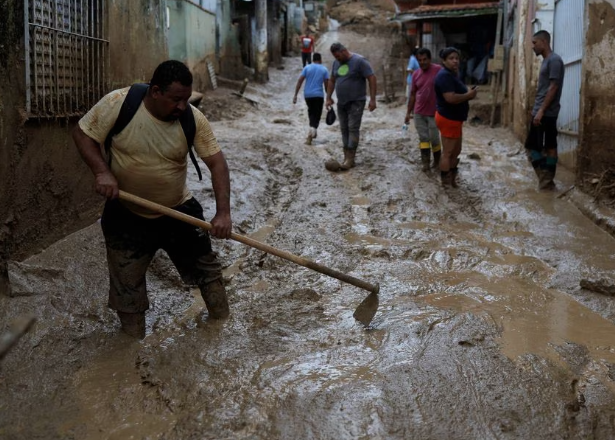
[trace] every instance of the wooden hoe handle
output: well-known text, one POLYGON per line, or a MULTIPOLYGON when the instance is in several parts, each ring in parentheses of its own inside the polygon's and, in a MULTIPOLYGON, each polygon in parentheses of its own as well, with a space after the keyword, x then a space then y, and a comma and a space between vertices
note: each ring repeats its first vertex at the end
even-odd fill
MULTIPOLYGON (((335 270, 307 259, 276 248, 243 235, 232 233, 230 238, 234 240, 249 246, 284 259, 355 286, 375 294, 379 293, 379 284, 372 284, 344 273, 335 270)), ((209 231, 213 226, 207 222, 153 202, 120 190, 119 195, 121 199, 170 217, 193 225, 209 231)))

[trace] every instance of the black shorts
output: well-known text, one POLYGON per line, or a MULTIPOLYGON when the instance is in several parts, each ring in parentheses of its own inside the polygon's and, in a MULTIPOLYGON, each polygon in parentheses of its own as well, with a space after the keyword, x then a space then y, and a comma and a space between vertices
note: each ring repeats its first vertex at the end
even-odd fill
MULTIPOLYGON (((106 203, 101 222, 106 244, 110 279, 109 305, 112 309, 127 313, 136 313, 146 311, 149 307, 146 289, 146 271, 156 252, 160 249, 166 251, 186 284, 201 286, 222 277, 221 266, 212 250, 211 243, 208 233, 200 228, 166 216, 151 219, 137 215, 122 205, 119 200, 111 200, 106 203)), ((174 209, 202 220, 204 211, 196 199, 192 198, 174 209)))
POLYGON ((557 137, 558 133, 557 128, 557 117, 549 117, 543 116, 540 126, 535 126, 531 121, 527 139, 526 137, 525 148, 528 149, 538 151, 557 149, 557 137))

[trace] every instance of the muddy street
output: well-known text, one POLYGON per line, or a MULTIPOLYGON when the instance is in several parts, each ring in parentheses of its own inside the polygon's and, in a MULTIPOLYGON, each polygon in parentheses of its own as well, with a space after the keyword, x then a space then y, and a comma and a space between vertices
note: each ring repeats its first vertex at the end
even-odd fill
MULTIPOLYGON (((36 324, 0 362, 0 437, 4 439, 412 439, 539 439, 609 439, 615 437, 615 303, 611 297, 580 288, 581 279, 615 279, 615 239, 586 218, 568 198, 574 175, 558 169, 558 192, 538 192, 520 143, 504 128, 465 125, 459 189, 441 189, 438 172, 421 172, 415 128, 402 132, 405 104, 380 102, 373 113, 365 112, 356 168, 333 174, 322 166, 327 159, 342 157, 340 126, 322 124, 312 145, 304 145, 308 120, 305 102, 292 103, 295 83, 301 71, 301 58, 285 58, 281 69, 270 68, 268 84, 248 86, 245 100, 220 87, 201 104, 227 157, 231 172, 234 231, 380 286, 380 307, 370 327, 364 328, 351 315, 368 292, 233 241, 213 240, 222 260, 232 313, 227 322, 208 321, 199 291, 184 285, 164 252, 157 255, 147 276, 152 306, 147 315, 147 337, 139 342, 121 333, 116 315, 105 306, 108 283, 104 243, 98 222, 24 261, 9 264, 14 297, 0 297, 0 323, 22 315, 36 315, 36 324)), ((323 35, 318 45, 326 66, 332 65, 328 45, 337 39, 366 56, 377 53, 378 41, 348 31, 323 35)), ((213 192, 207 178, 201 183, 191 167, 190 189, 204 206, 206 220, 214 215, 213 192)))

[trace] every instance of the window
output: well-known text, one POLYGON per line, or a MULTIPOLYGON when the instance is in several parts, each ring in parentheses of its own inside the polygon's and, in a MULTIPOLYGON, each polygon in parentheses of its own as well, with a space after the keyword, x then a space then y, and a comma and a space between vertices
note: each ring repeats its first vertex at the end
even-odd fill
POLYGON ((26 109, 29 116, 34 117, 53 118, 74 116, 83 114, 104 95, 108 88, 108 42, 105 38, 105 0, 26 0, 25 16, 26 66, 26 109))

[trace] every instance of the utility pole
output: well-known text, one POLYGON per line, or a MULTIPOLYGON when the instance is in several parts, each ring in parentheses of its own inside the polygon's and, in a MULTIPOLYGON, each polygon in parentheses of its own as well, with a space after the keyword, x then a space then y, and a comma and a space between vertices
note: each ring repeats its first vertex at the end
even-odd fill
POLYGON ((267 22, 267 0, 256 0, 256 67, 256 77, 257 81, 264 82, 268 80, 268 54, 267 49, 268 45, 267 22))

